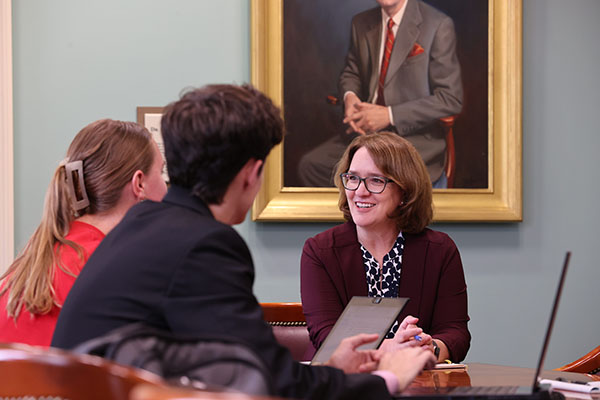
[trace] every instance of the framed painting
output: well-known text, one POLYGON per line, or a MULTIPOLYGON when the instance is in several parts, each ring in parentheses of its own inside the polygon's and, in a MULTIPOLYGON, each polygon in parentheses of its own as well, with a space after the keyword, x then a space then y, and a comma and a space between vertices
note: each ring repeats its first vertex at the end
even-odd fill
MULTIPOLYGON (((146 127, 157 144, 163 158, 166 161, 163 142, 161 132, 161 120, 163 112, 163 107, 146 107, 140 106, 136 108, 137 116, 137 123, 146 127)), ((168 165, 163 170, 162 176, 165 182, 169 183, 168 172, 168 165)))
MULTIPOLYGON (((309 2, 302 0, 251 0, 251 67, 252 83, 268 95, 282 108, 286 127, 286 135, 282 144, 273 149, 266 162, 264 183, 252 208, 252 219, 259 221, 339 221, 343 218, 337 207, 338 191, 329 183, 312 184, 302 177, 307 155, 336 135, 344 135, 344 107, 338 84, 350 43, 351 22, 354 15, 378 6, 374 0, 347 0, 341 10, 336 0, 309 2)), ((452 161, 452 180, 446 189, 434 189, 434 221, 522 221, 521 115, 522 39, 522 0, 422 0, 452 19, 456 37, 456 51, 462 78, 462 107, 445 128, 447 148, 445 158, 452 161)))

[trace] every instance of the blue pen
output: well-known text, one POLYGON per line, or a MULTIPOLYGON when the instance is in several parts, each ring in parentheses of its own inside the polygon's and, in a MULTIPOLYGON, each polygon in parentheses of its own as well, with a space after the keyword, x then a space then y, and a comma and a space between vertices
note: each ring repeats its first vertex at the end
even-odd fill
POLYGON ((415 338, 414 339, 418 341, 421 341, 422 340, 421 336, 417 335, 413 337, 415 338))

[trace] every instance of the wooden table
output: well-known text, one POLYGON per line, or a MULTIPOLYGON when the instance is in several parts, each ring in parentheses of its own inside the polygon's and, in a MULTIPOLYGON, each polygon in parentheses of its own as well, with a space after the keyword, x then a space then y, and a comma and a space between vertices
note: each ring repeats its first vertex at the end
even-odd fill
MULTIPOLYGON (((407 394, 418 393, 418 388, 429 387, 435 388, 442 387, 469 386, 532 386, 535 372, 532 368, 513 367, 479 363, 469 363, 466 369, 429 370, 421 373, 409 387, 405 392, 407 394)), ((559 378, 575 381, 600 381, 600 376, 547 370, 542 372, 542 378, 553 379, 559 378)), ((571 399, 576 398, 591 398, 600 399, 600 396, 579 395, 571 393, 563 392, 567 398, 571 399)))

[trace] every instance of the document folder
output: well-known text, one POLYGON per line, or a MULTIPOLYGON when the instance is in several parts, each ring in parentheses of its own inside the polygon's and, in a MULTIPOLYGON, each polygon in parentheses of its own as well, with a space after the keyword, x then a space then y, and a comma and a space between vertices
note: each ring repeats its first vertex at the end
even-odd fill
POLYGON ((344 338, 363 333, 377 333, 379 336, 376 341, 359 347, 359 349, 377 349, 393 325, 401 311, 409 300, 408 298, 392 298, 374 297, 354 296, 347 305, 329 334, 311 361, 312 364, 324 363, 329 360, 332 354, 344 338))

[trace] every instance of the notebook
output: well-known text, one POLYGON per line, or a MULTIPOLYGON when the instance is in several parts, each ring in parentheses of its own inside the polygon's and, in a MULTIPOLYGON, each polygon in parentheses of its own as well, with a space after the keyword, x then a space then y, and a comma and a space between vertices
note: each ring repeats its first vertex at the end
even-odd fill
POLYGON ((332 354, 344 338, 363 333, 376 333, 380 335, 376 341, 359 347, 359 349, 377 349, 393 325, 401 311, 409 300, 408 298, 393 298, 354 296, 347 305, 329 334, 311 361, 314 365, 328 361, 332 354))
POLYGON ((420 392, 406 395, 398 394, 395 398, 404 400, 429 398, 442 399, 457 399, 462 400, 466 398, 479 399, 508 400, 533 399, 537 400, 556 399, 564 399, 564 396, 558 392, 549 392, 549 386, 538 384, 541 379, 540 375, 542 371, 550 339, 570 260, 571 252, 567 252, 564 261, 561 274, 555 295, 554 302, 537 366, 532 386, 488 386, 482 387, 474 386, 468 387, 416 388, 420 392))

